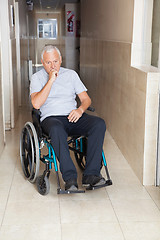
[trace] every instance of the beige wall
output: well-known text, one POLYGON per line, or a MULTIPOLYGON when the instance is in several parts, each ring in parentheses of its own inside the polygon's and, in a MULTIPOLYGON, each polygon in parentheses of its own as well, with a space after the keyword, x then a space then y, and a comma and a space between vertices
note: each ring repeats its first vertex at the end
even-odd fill
POLYGON ((133 19, 134 0, 98 0, 100 1, 94 0, 81 0, 81 15, 82 23, 81 21, 82 32, 82 36, 86 36, 86 37, 104 40, 113 41, 130 42, 132 41, 133 19))
POLYGON ((20 27, 20 37, 23 38, 24 36, 24 39, 27 35, 27 27, 26 18, 27 12, 26 1, 24 0, 17 0, 15 1, 19 3, 19 11, 20 27))
POLYGON ((16 58, 16 40, 15 38, 11 40, 11 47, 12 53, 11 51, 12 57, 12 69, 13 85, 13 96, 14 112, 14 119, 15 125, 18 118, 18 91, 17 76, 17 67, 16 63, 17 65, 16 58))
MULTIPOLYGON (((0 155, 4 147, 4 126, 3 121, 4 113, 3 109, 2 96, 3 95, 2 90, 2 82, 1 67, 1 39, 0 42, 0 155)), ((0 36, 1 34, 1 26, 0 28, 0 36)))
MULTIPOLYGON (((30 43, 28 34, 27 29, 27 19, 28 13, 25 0, 17 0, 19 4, 19 14, 20 32, 20 54, 21 72, 21 89, 22 97, 21 102, 22 106, 26 105, 28 98, 29 94, 29 90, 28 89, 29 85, 28 72, 28 66, 29 52, 29 48, 28 48, 30 43)), ((33 56, 34 54, 34 47, 32 50, 33 56)), ((28 106, 24 106, 26 107, 28 106)))
MULTIPOLYGON (((148 84, 148 76, 147 72, 131 67, 131 57, 132 37, 133 23, 134 1, 122 0, 115 0, 111 1, 105 0, 94 1, 88 0, 86 1, 82 0, 81 11, 82 30, 80 63, 81 71, 81 77, 89 90, 89 94, 91 97, 97 114, 105 119, 109 131, 129 163, 142 183, 144 183, 144 170, 146 166, 144 163, 146 145, 150 152, 148 161, 152 166, 152 178, 148 182, 154 185, 156 152, 157 117, 158 107, 154 112, 155 119, 152 122, 153 111, 150 111, 152 107, 148 108, 149 105, 146 104, 146 98, 150 103, 150 97, 153 96, 152 103, 154 106, 158 106, 157 99, 158 101, 158 81, 152 83, 155 87, 150 88, 148 84), (149 132, 152 139, 146 140, 147 130, 151 128, 155 130, 149 132), (148 122, 146 121, 149 111, 151 115, 148 122), (148 92, 151 88, 151 92, 148 98, 148 92), (152 134, 154 132, 154 140, 152 134), (151 149, 149 147, 153 145, 151 149)), ((114 161, 113 158, 108 161, 114 161)))
POLYGON ((21 38, 20 42, 21 54, 21 83, 22 99, 22 106, 27 105, 25 104, 29 102, 27 101, 26 96, 28 99, 29 93, 29 86, 28 69, 28 53, 27 55, 28 51, 28 41, 27 37, 25 40, 25 38, 21 38))

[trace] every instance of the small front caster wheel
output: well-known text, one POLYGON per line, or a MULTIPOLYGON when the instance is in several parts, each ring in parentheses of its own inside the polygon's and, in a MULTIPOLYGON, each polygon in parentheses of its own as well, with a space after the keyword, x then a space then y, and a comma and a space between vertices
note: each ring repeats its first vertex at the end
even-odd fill
POLYGON ((38 176, 37 179, 36 183, 37 185, 38 192, 42 195, 47 195, 48 194, 50 190, 50 185, 49 180, 46 175, 44 178, 42 174, 41 176, 38 176))

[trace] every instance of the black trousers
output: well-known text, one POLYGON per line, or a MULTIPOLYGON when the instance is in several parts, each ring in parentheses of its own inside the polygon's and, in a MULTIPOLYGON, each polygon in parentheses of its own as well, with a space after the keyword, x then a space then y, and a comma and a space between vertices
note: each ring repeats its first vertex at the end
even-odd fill
POLYGON ((48 117, 42 121, 41 125, 43 130, 51 139, 51 143, 58 159, 60 163, 60 170, 62 174, 63 180, 66 181, 72 178, 77 178, 77 172, 72 160, 70 156, 69 149, 67 141, 68 136, 81 135, 86 136, 88 140, 87 141, 87 148, 86 167, 83 175, 99 175, 101 166, 102 152, 103 144, 106 127, 104 120, 98 117, 90 115, 84 113, 80 119, 75 123, 69 122, 66 116, 52 116, 48 117))

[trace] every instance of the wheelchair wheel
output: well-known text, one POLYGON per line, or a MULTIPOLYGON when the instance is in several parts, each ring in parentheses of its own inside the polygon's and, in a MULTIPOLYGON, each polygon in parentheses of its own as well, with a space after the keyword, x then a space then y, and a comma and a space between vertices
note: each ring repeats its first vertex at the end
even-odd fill
POLYGON ((29 181, 33 183, 33 181, 34 183, 39 172, 39 167, 40 163, 39 156, 39 144, 36 131, 34 126, 31 122, 27 122, 22 130, 21 134, 20 143, 20 153, 21 163, 24 174, 29 181))
POLYGON ((46 175, 45 178, 42 174, 41 176, 38 176, 37 179, 36 183, 37 185, 38 192, 42 195, 47 195, 48 194, 50 190, 50 185, 49 180, 46 175))
MULTIPOLYGON (((80 151, 82 152, 80 153, 78 153, 74 152, 75 158, 78 165, 81 170, 84 171, 86 166, 86 162, 87 146, 87 138, 85 137, 81 138, 83 139, 78 139, 76 140, 77 142, 78 143, 74 142, 73 145, 74 147, 80 151)), ((101 169, 103 166, 103 157, 101 160, 101 169)))

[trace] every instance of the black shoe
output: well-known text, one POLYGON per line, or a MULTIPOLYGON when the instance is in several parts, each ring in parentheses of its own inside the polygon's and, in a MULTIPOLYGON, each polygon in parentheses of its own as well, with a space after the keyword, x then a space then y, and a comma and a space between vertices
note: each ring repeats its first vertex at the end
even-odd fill
POLYGON ((82 179, 82 184, 84 187, 95 186, 100 186, 105 184, 106 182, 106 180, 100 175, 101 176, 93 175, 84 175, 82 179))
POLYGON ((76 179, 70 179, 66 181, 65 186, 65 190, 71 191, 75 191, 78 190, 78 186, 77 181, 76 179))

